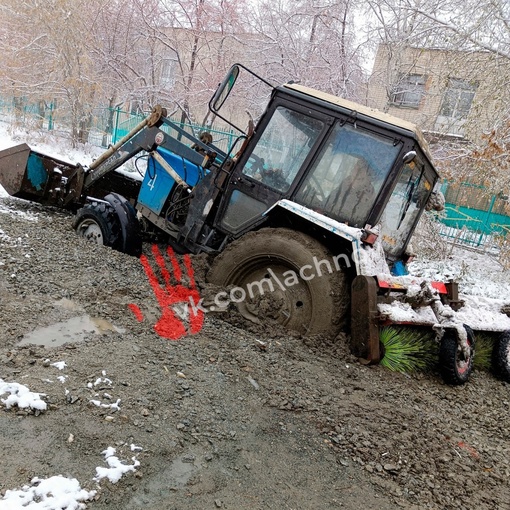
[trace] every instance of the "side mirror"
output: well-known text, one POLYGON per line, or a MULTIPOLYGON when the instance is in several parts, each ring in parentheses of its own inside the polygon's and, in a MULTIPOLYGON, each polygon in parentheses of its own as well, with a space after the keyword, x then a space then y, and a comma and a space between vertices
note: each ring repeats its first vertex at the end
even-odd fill
POLYGON ((239 66, 233 65, 217 89, 211 101, 211 108, 215 113, 220 109, 225 102, 234 86, 239 74, 239 66))
POLYGON ((414 151, 409 151, 404 155, 403 160, 404 164, 408 164, 409 163, 416 157, 417 153, 414 151))

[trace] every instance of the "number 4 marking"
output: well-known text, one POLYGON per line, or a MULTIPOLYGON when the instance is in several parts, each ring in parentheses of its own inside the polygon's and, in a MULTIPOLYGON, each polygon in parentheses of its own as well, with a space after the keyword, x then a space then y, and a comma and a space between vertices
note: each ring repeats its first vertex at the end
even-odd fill
POLYGON ((148 186, 152 192, 158 175, 156 174, 154 178, 149 180, 148 186))

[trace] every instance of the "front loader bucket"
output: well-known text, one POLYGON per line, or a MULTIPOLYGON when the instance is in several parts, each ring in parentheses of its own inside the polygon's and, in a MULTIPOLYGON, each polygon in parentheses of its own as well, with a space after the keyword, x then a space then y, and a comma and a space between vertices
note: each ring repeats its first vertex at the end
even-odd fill
POLYGON ((71 177, 80 174, 79 167, 44 155, 31 150, 27 144, 22 144, 0 151, 0 183, 5 189, 9 195, 43 204, 63 207, 67 206, 62 199, 62 185, 71 177))

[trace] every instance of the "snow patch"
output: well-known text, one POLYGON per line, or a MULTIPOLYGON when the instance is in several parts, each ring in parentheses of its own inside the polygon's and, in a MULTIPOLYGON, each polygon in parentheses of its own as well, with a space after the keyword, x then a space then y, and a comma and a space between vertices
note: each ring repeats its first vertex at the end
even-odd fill
POLYGON ((120 410, 119 404, 120 406, 121 399, 116 399, 118 400, 114 403, 110 404, 105 404, 98 400, 90 400, 91 403, 96 406, 99 407, 112 409, 112 411, 116 411, 120 410))
POLYGON ((4 204, 0 204, 0 214, 7 214, 13 217, 21 218, 24 220, 35 222, 39 221, 39 218, 37 214, 26 212, 11 208, 4 204))
POLYGON ((83 502, 91 500, 96 494, 95 490, 89 491, 82 489, 78 480, 66 478, 59 475, 44 479, 35 478, 31 480, 31 486, 25 485, 22 489, 14 490, 7 490, 4 496, 0 501, 0 510, 22 510, 27 508, 35 510, 60 510, 64 509, 75 510, 81 510, 87 508, 83 502))
POLYGON ((140 463, 135 457, 132 457, 133 465, 123 464, 117 456, 115 456, 116 451, 114 447, 109 447, 102 452, 109 467, 108 468, 102 467, 96 467, 96 476, 94 480, 98 481, 104 478, 108 478, 112 483, 117 483, 124 474, 131 471, 135 472, 140 463))
POLYGON ((16 406, 21 409, 29 408, 33 410, 45 411, 47 408, 47 404, 40 398, 46 394, 42 394, 31 392, 27 386, 15 382, 9 383, 5 382, 0 378, 0 395, 9 394, 9 396, 5 399, 0 399, 7 409, 16 406))

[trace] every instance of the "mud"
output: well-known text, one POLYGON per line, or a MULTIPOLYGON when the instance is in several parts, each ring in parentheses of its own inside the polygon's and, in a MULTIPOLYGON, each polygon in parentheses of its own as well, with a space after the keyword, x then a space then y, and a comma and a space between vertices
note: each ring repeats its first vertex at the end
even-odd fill
MULTIPOLYGON (((508 428, 509 386, 487 372, 475 372, 467 386, 446 387, 437 373, 402 375, 359 364, 348 352, 346 335, 340 334, 334 342, 291 335, 269 325, 250 325, 232 311, 206 315, 198 331, 175 340, 165 339, 155 329, 162 316, 161 304, 139 260, 90 244, 74 236, 69 215, 16 200, 1 199, 0 221, 0 379, 26 384, 32 391, 44 393, 49 410, 40 414, 0 406, 0 496, 8 489, 20 488, 35 476, 43 478, 59 474, 79 479, 82 487, 99 490, 96 499, 86 504, 89 509, 266 509, 332 509, 506 509, 510 500, 510 433, 508 428), (105 465, 101 452, 111 445, 125 463, 135 455, 141 466, 115 484, 107 481, 94 482, 95 467, 105 465), (51 327, 56 337, 68 334, 70 342, 63 345, 19 345, 28 338, 39 337, 51 327), (78 323, 84 316, 112 326, 97 329, 78 323), (108 405, 120 401, 117 409, 94 405, 92 399, 108 405), (63 371, 51 364, 65 360, 63 371), (143 448, 134 454, 131 443, 143 448), (137 305, 139 320, 130 305, 137 305)), ((207 294, 202 278, 208 260, 204 256, 192 260, 198 292, 207 294)), ((149 244, 143 250, 157 277, 164 277, 149 244)), ((192 326, 185 316, 182 325, 189 334, 192 326)), ((165 253, 166 268, 174 267, 165 253)), ((181 257, 178 261, 184 276, 185 266, 181 257)), ((190 285, 183 275, 179 284, 190 285)))

